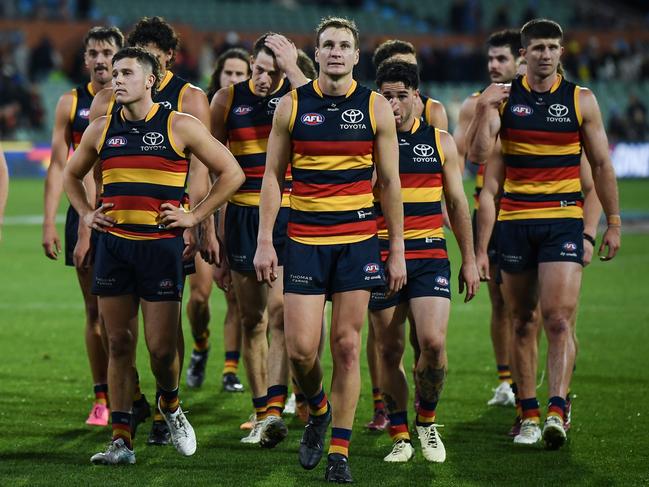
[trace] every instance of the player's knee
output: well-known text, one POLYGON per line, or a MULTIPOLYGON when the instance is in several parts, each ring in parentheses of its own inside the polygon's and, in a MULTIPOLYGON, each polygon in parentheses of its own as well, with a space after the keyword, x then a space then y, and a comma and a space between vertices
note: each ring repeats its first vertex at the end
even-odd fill
POLYGON ((314 364, 317 354, 317 349, 314 350, 302 343, 294 342, 290 344, 287 343, 287 353, 289 360, 296 369, 305 371, 310 369, 314 364))
POLYGON ((525 310, 517 310, 512 313, 513 326, 516 336, 520 338, 524 338, 535 335, 538 325, 538 313, 534 310, 523 309, 525 310))
POLYGON ((135 346, 135 338, 130 331, 126 330, 122 332, 112 333, 108 336, 109 352, 110 356, 114 358, 119 358, 130 357, 133 353, 135 346))
POLYGON ((245 333, 250 334, 265 332, 267 324, 264 315, 263 310, 253 309, 246 309, 242 311, 241 320, 241 324, 243 329, 245 333))
POLYGON ((337 367, 342 367, 345 369, 351 369, 358 362, 360 351, 360 338, 358 334, 354 333, 350 333, 332 338, 332 353, 337 367))
POLYGON ((435 360, 439 355, 443 353, 445 346, 445 337, 441 334, 430 334, 420 338, 420 350, 421 354, 425 356, 429 359, 435 360))
POLYGON ((176 357, 177 351, 174 347, 164 346, 158 346, 149 350, 151 361, 159 366, 167 367, 171 365, 176 357))
POLYGON ((559 314, 550 314, 544 317, 544 323, 547 335, 549 340, 560 339, 564 339, 572 336, 572 328, 570 319, 563 315, 559 314))
POLYGON ((210 288, 206 288, 203 286, 190 286, 190 295, 188 303, 188 306, 201 307, 205 307, 209 305, 210 292, 210 288))
POLYGON ((396 367, 398 368, 403 354, 404 348, 403 344, 401 340, 397 340, 396 342, 382 343, 379 347, 379 351, 382 361, 384 365, 391 368, 396 367))

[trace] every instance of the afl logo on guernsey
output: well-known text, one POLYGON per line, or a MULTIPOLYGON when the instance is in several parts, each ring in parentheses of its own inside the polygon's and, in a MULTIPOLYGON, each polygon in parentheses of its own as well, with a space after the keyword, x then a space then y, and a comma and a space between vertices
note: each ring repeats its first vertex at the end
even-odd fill
POLYGON ((368 263, 370 264, 366 264, 364 268, 364 272, 368 274, 373 274, 378 273, 380 269, 378 264, 374 263, 368 263))
POLYGON ((301 121, 302 123, 309 126, 314 126, 322 124, 325 120, 324 116, 318 113, 307 113, 301 116, 301 121))
POLYGON ((106 141, 106 145, 109 147, 122 147, 126 145, 128 140, 124 137, 120 136, 115 136, 117 137, 111 137, 106 141))
POLYGON ((237 115, 242 116, 252 112, 253 108, 251 106, 245 105, 240 105, 236 107, 235 107, 233 111, 234 114, 237 115))
POLYGON ((78 116, 83 119, 89 119, 89 112, 90 112, 89 108, 81 108, 78 112, 78 116))
POLYGON ((514 115, 522 117, 525 117, 533 114, 533 109, 526 105, 519 104, 511 106, 511 111, 514 115))

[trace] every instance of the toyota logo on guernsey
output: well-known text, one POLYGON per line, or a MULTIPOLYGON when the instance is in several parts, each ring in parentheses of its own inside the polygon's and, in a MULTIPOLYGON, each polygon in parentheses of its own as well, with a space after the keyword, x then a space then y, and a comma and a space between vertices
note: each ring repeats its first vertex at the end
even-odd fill
POLYGON ((560 104, 553 104, 548 107, 548 112, 550 116, 546 117, 546 121, 551 122, 571 122, 571 118, 567 116, 569 112, 569 110, 567 106, 560 104))
POLYGON ((268 107, 274 109, 275 109, 278 104, 280 99, 277 97, 273 98, 268 101, 268 107))
POLYGON ((79 117, 83 119, 88 119, 89 117, 89 112, 90 112, 89 108, 81 108, 78 112, 79 117))
POLYGON ((109 147, 122 147, 126 145, 128 140, 124 137, 120 136, 114 136, 116 137, 111 137, 106 141, 106 145, 109 147))
POLYGON ((522 117, 525 117, 533 114, 533 109, 526 105, 519 104, 511 106, 511 111, 514 115, 522 117))
POLYGON ((159 102, 159 106, 160 105, 165 108, 171 110, 172 108, 172 104, 168 101, 162 101, 164 102, 159 102))
POLYGON ((145 151, 158 150, 163 150, 167 148, 163 144, 165 140, 164 136, 160 133, 156 132, 148 132, 141 138, 146 145, 140 146, 141 150, 145 151))
POLYGON ((321 124, 325 122, 325 117, 318 113, 307 113, 301 116, 301 122, 308 126, 316 126, 321 124))
POLYGON ((413 152, 418 156, 428 158, 434 153, 434 151, 433 147, 427 144, 418 144, 413 147, 413 152))
POLYGON ((348 109, 341 113, 341 119, 345 122, 340 124, 340 129, 365 129, 367 125, 361 123, 364 119, 364 115, 362 111, 357 109, 348 109))

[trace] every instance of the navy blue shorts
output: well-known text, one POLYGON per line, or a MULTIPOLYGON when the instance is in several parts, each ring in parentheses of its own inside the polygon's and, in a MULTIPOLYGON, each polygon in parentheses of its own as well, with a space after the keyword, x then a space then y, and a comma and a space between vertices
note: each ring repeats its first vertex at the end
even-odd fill
MULTIPOLYGON (((74 250, 78 240, 78 234, 79 216, 74 207, 70 205, 66 213, 64 250, 65 254, 65 266, 74 266, 73 258, 74 250)), ((99 232, 92 230, 91 235, 91 244, 90 248, 91 256, 91 262, 94 262, 94 255, 99 232)))
POLYGON ((533 224, 510 221, 501 221, 499 225, 499 265, 502 271, 510 273, 516 273, 535 268, 542 262, 575 262, 583 265, 583 219, 559 219, 552 222, 542 222, 533 224))
POLYGON ((184 282, 182 255, 184 245, 183 238, 179 236, 174 238, 153 240, 132 240, 115 236, 108 233, 102 233, 99 237, 95 256, 93 294, 101 296, 115 296, 131 294, 148 301, 181 301, 184 282))
POLYGON ((448 259, 432 259, 412 259, 406 260, 407 278, 407 284, 398 292, 392 296, 387 296, 388 290, 386 286, 372 290, 368 309, 375 311, 390 308, 414 298, 421 297, 438 297, 451 298, 451 269, 448 259))
MULTIPOLYGON (((257 239, 259 227, 259 208, 243 206, 228 203, 225 218, 225 236, 228 261, 231 269, 238 272, 254 272, 255 270, 253 262, 257 247, 257 239)), ((277 255, 279 267, 284 265, 287 236, 287 228, 289 209, 282 207, 279 212, 273 231, 273 244, 277 255)))
POLYGON ((323 294, 329 298, 336 293, 362 289, 370 289, 385 285, 385 280, 379 252, 378 237, 374 237, 357 243, 326 245, 308 245, 287 239, 286 260, 284 267, 284 292, 288 293, 312 295, 323 294))

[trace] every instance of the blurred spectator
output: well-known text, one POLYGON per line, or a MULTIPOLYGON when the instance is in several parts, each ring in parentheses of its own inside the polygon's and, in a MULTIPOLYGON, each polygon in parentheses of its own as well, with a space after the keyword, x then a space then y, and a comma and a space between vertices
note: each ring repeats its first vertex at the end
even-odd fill
POLYGON ((645 105, 634 93, 629 96, 629 101, 626 109, 627 131, 626 136, 627 140, 635 142, 644 142, 648 140, 648 132, 647 109, 645 105))
POLYGON ((29 78, 33 81, 39 82, 45 79, 50 73, 52 71, 60 66, 61 62, 61 58, 60 56, 53 47, 51 41, 45 36, 36 47, 32 50, 29 65, 29 78))

